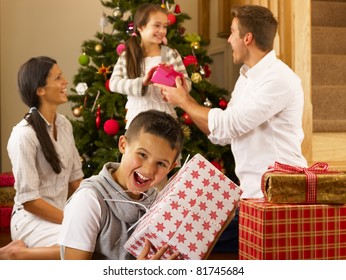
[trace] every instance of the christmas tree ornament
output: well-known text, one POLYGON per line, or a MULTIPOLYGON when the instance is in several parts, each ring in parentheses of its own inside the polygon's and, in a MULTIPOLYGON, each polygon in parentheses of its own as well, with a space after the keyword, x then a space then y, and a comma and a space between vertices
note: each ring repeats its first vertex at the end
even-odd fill
POLYGON ((168 20, 168 24, 169 26, 175 24, 176 22, 176 17, 173 13, 169 13, 167 16, 168 20))
POLYGON ((110 81, 108 78, 105 83, 105 89, 106 87, 107 91, 110 91, 110 87, 109 86, 110 81))
POLYGON ((98 104, 98 108, 96 114, 96 118, 95 122, 97 130, 101 129, 100 128, 101 122, 101 113, 100 104, 98 104))
POLYGON ((95 48, 94 48, 97 53, 101 53, 103 49, 103 48, 102 44, 99 43, 95 45, 95 48))
POLYGON ((204 104, 204 106, 211 108, 212 106, 212 102, 207 98, 206 98, 203 104, 204 104))
POLYGON ((100 21, 100 25, 102 28, 102 32, 104 32, 104 28, 109 24, 109 22, 105 14, 106 13, 103 13, 101 18, 100 21))
POLYGON ((116 51, 118 55, 119 57, 126 48, 126 45, 124 43, 120 43, 116 48, 116 51))
POLYGON ((186 67, 192 64, 196 65, 198 64, 196 56, 192 55, 188 55, 183 58, 183 63, 185 66, 186 67))
POLYGON ((193 122, 190 116, 191 115, 188 115, 185 111, 182 115, 182 117, 184 124, 189 125, 193 124, 193 122))
POLYGON ((218 161, 214 160, 210 161, 210 163, 214 165, 217 169, 221 171, 222 170, 222 166, 218 161))
POLYGON ((105 133, 111 136, 116 135, 118 132, 120 127, 118 122, 117 121, 113 119, 108 119, 104 124, 104 129, 105 133))
POLYGON ((167 8, 168 12, 173 13, 175 10, 176 4, 170 4, 167 0, 166 3, 166 10, 167 8))
POLYGON ((73 108, 72 111, 73 115, 76 117, 80 117, 82 113, 82 106, 77 106, 73 108))
POLYGON ((77 95, 84 95, 88 88, 88 85, 85 83, 81 82, 77 84, 76 88, 75 88, 77 93, 79 94, 77 95))
POLYGON ((79 57, 79 58, 78 60, 81 65, 83 66, 87 66, 89 64, 90 60, 88 56, 84 53, 79 57))
POLYGON ((201 41, 201 37, 196 33, 187 33, 184 37, 184 39, 188 42, 192 43, 193 42, 199 42, 201 41))
POLYGON ((211 71, 208 65, 204 65, 203 70, 204 70, 204 74, 205 78, 206 78, 210 77, 211 71))
POLYGON ((107 74, 111 73, 109 69, 110 69, 110 66, 107 67, 106 68, 102 62, 102 66, 98 68, 98 72, 96 73, 104 75, 105 79, 107 76, 107 74))
POLYGON ((93 106, 91 112, 93 112, 95 108, 96 103, 100 95, 100 91, 99 90, 94 101, 93 106))
POLYGON ((195 72, 195 74, 194 72, 191 76, 191 81, 196 84, 202 81, 203 78, 202 77, 200 73, 195 72))
POLYGON ((127 33, 131 35, 134 31, 134 23, 133 22, 129 22, 127 28, 126 33, 127 33))
POLYGON ((183 133, 184 136, 186 140, 190 139, 191 134, 191 130, 189 126, 185 125, 181 125, 181 126, 183 133))
POLYGON ((180 34, 178 35, 183 36, 186 30, 183 26, 179 26, 177 29, 177 34, 180 34))
POLYGON ((122 13, 119 7, 116 7, 113 11, 114 18, 115 17, 119 17, 123 14, 122 13))
POLYGON ((226 110, 227 106, 228 103, 225 99, 221 98, 220 97, 219 103, 219 107, 224 110, 225 108, 226 110))
POLYGON ((164 10, 166 7, 166 6, 164 2, 166 1, 162 0, 162 2, 161 6, 164 10))
POLYGON ((201 65, 200 68, 200 74, 203 76, 205 76, 205 71, 203 67, 201 65))
POLYGON ((197 41, 195 41, 190 44, 191 48, 195 48, 193 49, 198 50, 200 47, 200 43, 197 41))
POLYGON ((181 5, 177 4, 175 6, 174 14, 179 15, 181 12, 180 6, 181 5))

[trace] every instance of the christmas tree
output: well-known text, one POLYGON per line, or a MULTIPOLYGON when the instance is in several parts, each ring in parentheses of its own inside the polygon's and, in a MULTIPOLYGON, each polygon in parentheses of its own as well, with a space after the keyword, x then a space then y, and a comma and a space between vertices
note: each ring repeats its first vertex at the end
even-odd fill
MULTIPOLYGON (((121 53, 125 48, 125 41, 131 36, 133 29, 133 17, 138 6, 147 2, 143 0, 109 0, 100 3, 109 10, 109 14, 104 13, 100 18, 101 31, 96 32, 95 39, 83 41, 79 62, 81 66, 74 77, 72 93, 69 98, 73 104, 72 111, 76 119, 71 120, 74 130, 76 145, 82 159, 84 172, 86 177, 97 174, 104 164, 109 161, 119 162, 121 155, 117 147, 117 138, 125 132, 125 111, 126 95, 110 92, 108 85, 113 67, 121 53), (111 26, 111 32, 105 32, 105 26, 111 26)), ((209 107, 218 107, 224 109, 227 105, 228 92, 224 89, 217 87, 208 80, 210 74, 209 65, 213 62, 206 52, 207 41, 199 35, 186 33, 182 23, 190 18, 173 0, 167 1, 158 0, 150 2, 164 6, 169 12, 169 24, 167 34, 167 45, 177 50, 182 57, 188 73, 192 81, 192 89, 190 93, 199 103, 209 107)), ((208 139, 193 123, 186 113, 177 108, 177 112, 186 136, 186 140, 182 154, 184 160, 188 157, 200 153, 235 181, 233 156, 229 146, 222 147, 212 144, 208 139)))

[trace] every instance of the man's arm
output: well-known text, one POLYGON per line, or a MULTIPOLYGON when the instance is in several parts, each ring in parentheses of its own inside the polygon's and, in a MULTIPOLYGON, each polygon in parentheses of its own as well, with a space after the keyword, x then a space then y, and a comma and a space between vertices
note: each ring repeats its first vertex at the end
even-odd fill
POLYGON ((68 247, 65 247, 64 250, 65 250, 64 259, 67 260, 89 260, 92 258, 93 252, 89 252, 81 250, 68 247))
POLYGON ((186 112, 201 131, 207 135, 211 133, 210 132, 208 126, 208 116, 210 108, 203 106, 199 104, 192 98, 187 89, 185 82, 178 77, 177 76, 176 83, 176 87, 170 87, 163 85, 159 84, 155 84, 155 86, 159 87, 163 96, 163 99, 167 101, 173 105, 179 107, 186 112))

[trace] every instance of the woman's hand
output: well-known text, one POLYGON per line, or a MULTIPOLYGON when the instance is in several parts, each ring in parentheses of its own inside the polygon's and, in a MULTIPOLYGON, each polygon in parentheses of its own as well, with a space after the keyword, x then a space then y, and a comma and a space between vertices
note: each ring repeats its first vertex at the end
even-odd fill
MULTIPOLYGON (((152 245, 150 241, 147 239, 145 239, 145 245, 141 253, 136 260, 160 260, 162 255, 169 249, 169 245, 168 244, 164 245, 161 249, 157 251, 157 253, 150 258, 148 259, 147 256, 149 252, 152 245)), ((169 260, 174 260, 179 256, 179 252, 175 252, 166 259, 169 260)))

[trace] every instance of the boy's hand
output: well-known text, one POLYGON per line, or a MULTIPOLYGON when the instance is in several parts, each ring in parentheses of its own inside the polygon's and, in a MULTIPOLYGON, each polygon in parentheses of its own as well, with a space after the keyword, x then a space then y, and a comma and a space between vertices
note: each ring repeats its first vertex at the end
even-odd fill
MULTIPOLYGON (((152 245, 150 241, 147 238, 145 241, 145 245, 141 253, 138 257, 137 260, 160 260, 161 257, 166 251, 169 247, 169 245, 167 244, 160 249, 156 254, 149 259, 147 257, 148 254, 152 245)), ((175 253, 168 257, 167 260, 173 260, 177 258, 179 254, 179 252, 175 252, 175 253)))

